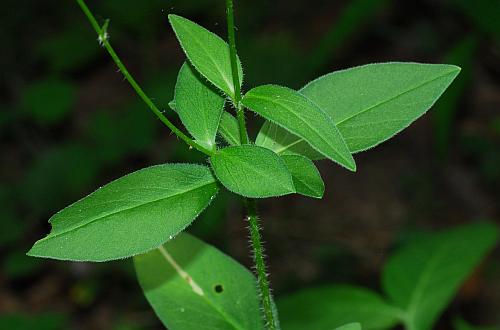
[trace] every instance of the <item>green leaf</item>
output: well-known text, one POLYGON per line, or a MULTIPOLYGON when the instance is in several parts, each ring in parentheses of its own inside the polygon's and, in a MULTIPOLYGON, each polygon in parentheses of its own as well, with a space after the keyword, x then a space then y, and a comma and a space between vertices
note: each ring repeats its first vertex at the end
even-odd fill
POLYGON ((246 197, 257 198, 261 198, 279 196, 295 192, 292 178, 284 161, 272 151, 268 149, 252 145, 244 145, 240 146, 232 146, 220 150, 209 159, 216 176, 228 190, 246 197))
POLYGON ((344 285, 336 286, 325 286, 302 290, 279 299, 277 303, 280 312, 281 322, 283 329, 291 330, 300 329, 318 330, 331 329, 353 322, 358 322, 364 330, 386 328, 390 328, 398 323, 397 310, 384 302, 382 298, 376 293, 366 289, 344 285))
POLYGON ((219 128, 219 133, 229 145, 240 145, 241 143, 238 124, 237 119, 227 112, 223 112, 220 123, 219 128))
POLYGON ((133 257, 139 281, 146 297, 158 316, 166 327, 173 330, 178 329, 186 330, 193 329, 264 329, 260 312, 259 299, 255 279, 249 271, 232 259, 215 248, 199 240, 188 234, 183 233, 163 246, 146 254, 133 257))
POLYGON ((52 231, 48 236, 35 243, 27 255, 65 260, 88 261, 105 261, 129 257, 155 248, 184 230, 203 209, 207 207, 218 191, 216 181, 208 167, 199 165, 179 164, 168 164, 149 167, 132 173, 110 183, 52 216, 49 221, 52 225, 52 231))
POLYGON ((318 170, 312 161, 305 157, 300 155, 282 155, 281 157, 285 162, 292 177, 296 192, 303 195, 315 198, 322 198, 324 193, 325 188, 324 183, 318 170))
POLYGON ((460 68, 452 65, 408 63, 394 63, 370 64, 336 72, 323 76, 308 84, 300 91, 331 116, 352 152, 362 151, 375 146, 391 137, 405 128, 429 109, 460 72, 460 68))
POLYGON ((355 172, 356 167, 354 160, 337 128, 329 116, 311 101, 299 93, 291 89, 274 85, 263 85, 255 88, 246 93, 242 101, 246 107, 259 114, 268 120, 275 123, 307 141, 312 147, 326 157, 355 172))
MULTIPOLYGON (((452 65, 406 63, 390 62, 392 63, 371 64, 334 72, 321 77, 308 84, 299 91, 316 104, 332 118, 346 142, 350 151, 354 153, 371 148, 388 139, 405 128, 429 109, 459 73, 460 68, 452 65)), ((291 148, 300 143, 300 136, 294 138, 289 136, 281 130, 270 127, 263 127, 258 135, 262 135, 261 140, 270 139, 266 143, 266 147, 280 148, 278 153, 283 153, 287 151, 306 155, 312 151, 295 150, 291 148)))
POLYGON ((211 151, 215 148, 215 139, 224 106, 225 100, 213 86, 209 85, 188 63, 184 63, 180 70, 175 88, 174 105, 175 109, 184 125, 195 139, 199 143, 211 151))
POLYGON ((335 330, 361 330, 362 328, 360 323, 351 323, 335 328, 335 330))
MULTIPOLYGON (((168 17, 174 31, 183 49, 189 60, 193 65, 203 76, 233 99, 235 98, 232 73, 231 68, 229 46, 225 41, 216 35, 197 24, 185 18, 171 14, 168 17)), ((243 74, 240 61, 238 59, 238 67, 240 84, 241 86, 243 74)))
POLYGON ((495 246, 498 235, 498 230, 494 225, 478 223, 461 227, 441 233, 430 234, 420 238, 404 247, 390 258, 384 268, 382 276, 384 289, 395 305, 404 310, 406 315, 405 321, 407 328, 417 330, 425 330, 430 329, 440 314, 455 294, 463 282, 490 250, 495 246))

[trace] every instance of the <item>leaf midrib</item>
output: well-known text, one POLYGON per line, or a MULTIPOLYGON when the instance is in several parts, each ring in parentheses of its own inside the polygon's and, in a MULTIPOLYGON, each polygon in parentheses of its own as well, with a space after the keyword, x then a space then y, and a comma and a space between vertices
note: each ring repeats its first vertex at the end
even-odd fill
POLYGON ((294 177, 312 192, 316 195, 314 196, 322 195, 318 192, 320 191, 314 187, 307 182, 308 181, 303 180, 296 176, 294 177))
MULTIPOLYGON (((455 72, 456 71, 451 71, 442 75, 427 81, 419 85, 394 96, 369 107, 358 112, 336 123, 337 127, 338 126, 351 119, 361 114, 383 105, 392 101, 406 94, 414 91, 422 87, 455 72)), ((283 152, 287 150, 291 147, 305 140, 305 139, 299 137, 295 143, 291 143, 285 148, 280 149, 279 152, 283 152)), ((383 123, 387 121, 380 122, 383 123)), ((298 92, 301 93, 301 91, 298 92)))
POLYGON ((416 313, 418 310, 419 302, 422 300, 424 287, 425 288, 432 277, 431 275, 434 271, 438 263, 448 248, 448 244, 444 244, 430 259, 423 268, 422 275, 417 281, 417 283, 410 297, 407 309, 407 317, 409 318, 408 322, 413 323, 417 320, 415 320, 416 313))
POLYGON ((145 206, 176 197, 198 190, 207 186, 215 184, 215 181, 196 186, 193 186, 193 188, 171 195, 154 200, 128 208, 121 209, 93 219, 80 225, 70 228, 54 234, 50 234, 44 238, 38 241, 39 242, 55 238, 76 230, 80 229, 97 221, 103 220, 114 215, 124 212, 128 212, 137 208, 145 206))
MULTIPOLYGON (((304 185, 307 188, 314 193, 318 195, 321 195, 317 192, 319 191, 307 182, 310 182, 306 180, 302 180, 301 177, 296 176, 292 174, 291 173, 292 179, 293 181, 293 177, 294 178, 304 185)), ((296 155, 292 155, 292 157, 302 157, 304 156, 296 155)), ((304 157, 304 158, 308 159, 305 157, 304 157)), ((313 168, 312 170, 314 170, 313 168)), ((311 179, 310 177, 309 179, 311 179)), ((286 165, 286 162, 285 163, 286 165)), ((287 166, 288 168, 288 165, 287 166)))
MULTIPOLYGON (((331 148, 332 148, 335 154, 336 154, 348 164, 352 163, 338 152, 335 147, 331 145, 328 141, 324 139, 320 133, 306 121, 299 116, 286 105, 278 102, 273 99, 273 98, 260 95, 254 95, 250 94, 250 98, 266 100, 272 103, 282 107, 286 109, 314 132, 317 136, 322 141, 331 148)), ((309 141, 304 138, 301 138, 308 142, 312 147, 325 156, 330 157, 330 156, 325 154, 324 152, 319 150, 319 148, 313 146, 309 141)), ((334 122, 332 121, 332 125, 337 129, 334 122)), ((321 112, 324 111, 317 107, 321 112)), ((299 135, 295 132, 291 132, 297 135, 299 135)), ((295 103, 299 105, 301 103, 295 103)))
MULTIPOLYGON (((222 121, 222 117, 224 117, 224 110, 221 116, 221 120, 219 124, 218 128, 221 132, 222 135, 226 135, 226 137, 234 143, 235 142, 239 143, 239 136, 235 135, 232 134, 231 129, 227 128, 230 126, 228 125, 221 125, 222 121)), ((226 114, 229 116, 232 116, 228 114, 226 114)))
MULTIPOLYGON (((227 80, 225 75, 224 73, 218 64, 214 59, 211 54, 204 46, 196 37, 196 34, 194 34, 188 29, 184 29, 184 31, 188 33, 199 46, 205 53, 212 63, 216 70, 222 78, 226 85, 226 87, 228 87, 231 94, 234 94, 232 83, 227 80)), ((194 62, 195 61, 191 61, 195 67, 196 66, 194 62)), ((209 33, 210 34, 212 33, 208 31, 204 31, 209 33)), ((218 37, 214 35, 217 39, 218 37)), ((225 41, 219 40, 220 41, 224 42, 225 41)))
MULTIPOLYGON (((240 326, 238 322, 228 315, 221 309, 211 300, 209 299, 205 293, 199 297, 201 297, 204 299, 206 303, 222 316, 222 318, 228 322, 234 329, 240 330, 244 330, 244 327, 240 326)), ((183 269, 183 271, 187 274, 194 280, 194 277, 187 272, 187 271, 183 269)), ((161 257, 166 260, 165 255, 164 257, 161 253, 159 254, 163 256, 161 257)), ((183 284, 184 283, 189 286, 189 284, 185 283, 187 282, 183 280, 183 284)), ((182 280, 182 278, 178 273, 177 276, 181 277, 182 280)), ((179 261, 176 263, 180 265, 179 261)), ((172 258, 173 258, 172 254, 170 254, 172 258)), ((206 288, 202 288, 207 291, 206 288)), ((201 282, 196 282, 199 283, 201 282)))
POLYGON ((445 77, 457 71, 455 70, 446 73, 438 76, 432 79, 426 81, 416 86, 404 91, 378 103, 360 111, 336 123, 337 125, 338 126, 351 119, 362 114, 392 101, 404 95, 412 92, 422 87, 435 81, 445 77))
MULTIPOLYGON (((256 170, 255 166, 250 166, 247 162, 241 159, 240 157, 228 155, 226 155, 222 152, 218 155, 221 156, 225 157, 224 156, 231 161, 231 160, 236 163, 238 163, 242 165, 250 171, 264 178, 268 178, 269 176, 264 175, 261 173, 267 173, 256 170)), ((293 187, 293 181, 292 177, 289 173, 288 177, 290 185, 289 187, 282 184, 281 185, 281 181, 277 181, 280 182, 281 187, 286 189, 289 191, 290 189, 288 188, 293 187)), ((230 170, 226 167, 226 171, 228 172, 235 182, 238 182, 235 178, 230 170)))

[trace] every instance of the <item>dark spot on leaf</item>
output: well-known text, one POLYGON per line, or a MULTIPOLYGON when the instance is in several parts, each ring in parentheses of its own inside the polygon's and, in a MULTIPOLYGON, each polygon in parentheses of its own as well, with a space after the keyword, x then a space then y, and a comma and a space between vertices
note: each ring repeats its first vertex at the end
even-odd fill
POLYGON ((224 289, 222 285, 220 284, 218 284, 214 286, 214 289, 216 293, 222 293, 224 289))

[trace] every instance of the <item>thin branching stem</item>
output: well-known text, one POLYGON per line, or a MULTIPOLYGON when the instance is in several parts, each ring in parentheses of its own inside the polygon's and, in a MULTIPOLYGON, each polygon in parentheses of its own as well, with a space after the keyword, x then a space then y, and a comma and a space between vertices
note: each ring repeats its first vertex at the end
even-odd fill
MULTIPOLYGON (((251 242, 258 285, 261 296, 261 302, 266 323, 268 329, 274 330, 278 329, 278 321, 276 311, 273 305, 269 283, 266 272, 266 266, 264 256, 264 250, 261 236, 257 211, 257 204, 255 199, 245 198, 245 205, 247 210, 251 242)), ((239 127, 241 143, 248 144, 249 140, 245 122, 244 112, 244 108, 241 102, 241 93, 237 57, 235 37, 234 17, 233 0, 226 0, 226 7, 228 34, 231 64, 232 73, 235 95, 233 101, 237 111, 237 116, 239 127)))
POLYGON ((108 22, 107 20, 101 28, 94 16, 86 4, 84 0, 76 0, 92 26, 98 35, 98 41, 108 52, 111 57, 118 67, 120 71, 131 86, 148 107, 170 130, 191 147, 209 156, 213 155, 213 151, 205 148, 185 134, 179 129, 167 118, 163 114, 153 102, 145 93, 127 69, 114 50, 109 41, 109 37, 107 31, 108 22))

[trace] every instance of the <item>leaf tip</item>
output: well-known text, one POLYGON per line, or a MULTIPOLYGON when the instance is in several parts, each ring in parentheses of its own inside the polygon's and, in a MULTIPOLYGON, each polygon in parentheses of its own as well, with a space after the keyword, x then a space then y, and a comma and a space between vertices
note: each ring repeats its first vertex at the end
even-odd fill
POLYGON ((357 170, 357 166, 353 157, 350 154, 350 157, 346 159, 345 158, 345 162, 344 166, 349 170, 353 172, 356 172, 357 170))
POLYGON ((324 190, 320 192, 311 193, 313 194, 308 195, 306 196, 316 199, 322 199, 324 195, 324 190))
POLYGON ((451 80, 454 80, 458 75, 461 72, 462 68, 456 65, 448 64, 443 65, 448 69, 449 69, 449 72, 447 74, 453 75, 452 76, 451 80))
POLYGON ((40 254, 37 248, 38 242, 36 242, 30 249, 30 250, 26 252, 26 256, 33 257, 44 257, 44 256, 40 254))
POLYGON ((180 18, 180 16, 173 14, 168 14, 167 16, 168 20, 172 23, 173 20, 176 20, 180 18))
POLYGON ((168 14, 168 16, 167 17, 170 24, 174 30, 175 31, 178 26, 178 22, 179 24, 184 18, 178 15, 172 14, 168 14))

